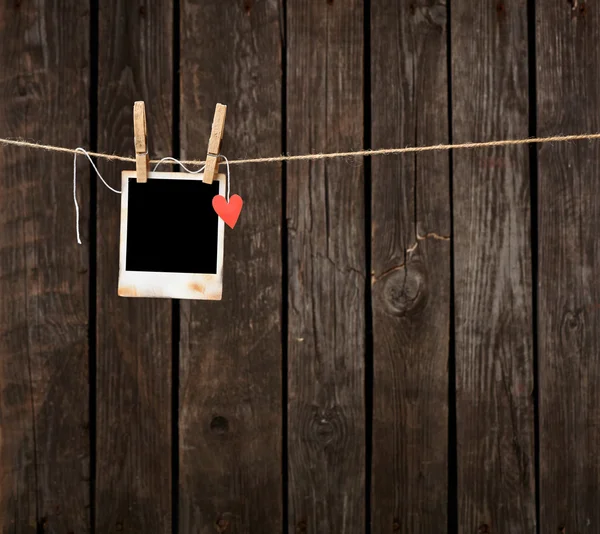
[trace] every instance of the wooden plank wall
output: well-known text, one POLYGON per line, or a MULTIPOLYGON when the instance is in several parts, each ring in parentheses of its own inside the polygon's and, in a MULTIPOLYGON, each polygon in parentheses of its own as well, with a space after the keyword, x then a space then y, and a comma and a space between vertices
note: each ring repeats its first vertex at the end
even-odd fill
MULTIPOLYGON (((535 528, 535 468, 534 447, 532 283, 530 228, 530 185, 528 147, 521 146, 457 152, 453 158, 453 199, 457 452, 458 480, 458 521, 461 532, 532 532, 535 528)), ((476 139, 503 139, 528 137, 528 108, 527 5, 519 0, 474 3, 468 0, 455 0, 451 3, 452 113, 452 140, 458 143, 476 139)))
MULTIPOLYGON (((82 246, 76 246, 72 190, 72 158, 50 153, 32 153, 14 148, 0 149, 0 520, 0 533, 27 533, 49 531, 65 533, 87 531, 90 520, 90 466, 88 358, 89 194, 87 165, 80 166, 80 187, 82 246)), ((31 139, 46 139, 49 144, 89 145, 89 87, 90 83, 89 10, 77 0, 66 0, 59 2, 0 2, 0 121, 3 134, 31 139)))
MULTIPOLYGON (((171 302, 164 300, 119 298, 117 294, 120 197, 101 185, 97 187, 96 218, 96 275, 95 432, 95 527, 97 532, 119 531, 165 533, 171 530, 171 379, 171 302)), ((133 3, 126 0, 99 3, 98 19, 97 110, 97 141, 99 151, 129 153, 133 150, 132 101, 139 100, 147 101, 149 149, 154 153, 171 153, 173 135, 172 114, 173 89, 172 78, 172 11, 166 3, 149 0, 133 3)), ((113 187, 121 189, 120 168, 102 161, 99 170, 113 187)))
MULTIPOLYGON (((219 302, 181 302, 179 418, 180 483, 178 497, 181 532, 278 532, 282 530, 282 347, 281 324, 282 302, 281 225, 282 194, 281 165, 234 167, 231 180, 232 193, 239 193, 246 203, 235 231, 226 232, 223 300, 219 302)), ((282 8, 277 1, 230 3, 214 0, 199 2, 184 0, 181 4, 181 120, 180 124, 182 157, 204 157, 216 102, 228 103, 225 154, 253 154, 259 149, 269 153, 281 153, 282 8), (214 25, 208 21, 227 21, 214 25)))
MULTIPOLYGON (((119 197, 99 184, 83 156, 77 162, 82 245, 75 242, 71 156, 0 146, 0 533, 239 533, 287 531, 294 534, 431 533, 515 534, 596 532, 599 524, 600 289, 595 275, 599 261, 598 141, 353 159, 232 166, 232 191, 246 200, 237 228, 226 231, 224 297, 220 303, 117 298, 119 197)), ((150 154, 203 158, 216 102, 229 104, 223 152, 230 158, 508 138, 599 131, 600 57, 597 47, 600 12, 590 0, 393 1, 213 0, 138 1, 0 0, 0 135, 123 154, 133 153, 132 104, 139 98, 147 102, 150 154)), ((101 161, 98 168, 110 185, 120 188, 120 171, 131 166, 101 161)))
MULTIPOLYGON (((406 155, 372 160, 371 229, 372 241, 371 282, 373 301, 373 359, 374 369, 373 402, 372 517, 373 532, 396 532, 427 533, 445 531, 448 519, 448 372, 450 321, 450 211, 449 155, 442 152, 424 156, 406 155)), ((446 7, 442 4, 418 5, 391 1, 373 3, 371 23, 372 146, 426 145, 448 142, 448 119, 446 7), (390 79, 403 80, 399 87, 389 83, 390 79)))
MULTIPOLYGON (((364 381, 365 318, 364 172, 360 161, 350 164, 335 160, 291 163, 287 168, 288 275, 289 287, 288 376, 289 532, 305 533, 342 531, 357 534, 365 530, 365 430, 364 381)), ((294 153, 339 150, 363 144, 363 39, 364 13, 362 2, 309 2, 292 0, 287 3, 287 149, 294 153)))
MULTIPOLYGON (((542 532, 581 532, 597 529, 600 524, 600 467, 596 446, 600 441, 600 291, 596 275, 599 263, 599 240, 596 232, 600 221, 598 169, 600 144, 585 142, 577 144, 541 146, 539 152, 538 195, 539 269, 539 325, 540 525, 542 532)), ((590 2, 575 2, 564 7, 544 1, 537 9, 536 17, 538 134, 545 135, 551 132, 597 131, 600 127, 599 99, 600 75, 600 52, 597 45, 600 20, 600 11, 590 2)))

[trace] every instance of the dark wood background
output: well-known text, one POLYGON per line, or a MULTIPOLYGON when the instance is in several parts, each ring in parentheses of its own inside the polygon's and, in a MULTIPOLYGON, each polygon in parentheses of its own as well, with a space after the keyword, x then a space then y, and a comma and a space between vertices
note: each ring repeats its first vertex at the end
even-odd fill
MULTIPOLYGON (((0 147, 0 533, 165 533, 418 534, 576 534, 600 532, 600 239, 600 143, 581 142, 382 157, 233 166, 232 189, 246 200, 238 227, 226 231, 224 293, 221 303, 117 298, 119 198, 97 183, 84 157, 77 161, 84 245, 76 246, 70 155, 0 147)), ((146 101, 151 155, 203 158, 216 102, 228 104, 224 153, 235 158, 600 131, 600 6, 584 0, 183 0, 0 0, 0 135, 129 155, 133 152, 132 102, 146 101)), ((99 168, 110 184, 118 187, 122 164, 100 161, 99 168)))

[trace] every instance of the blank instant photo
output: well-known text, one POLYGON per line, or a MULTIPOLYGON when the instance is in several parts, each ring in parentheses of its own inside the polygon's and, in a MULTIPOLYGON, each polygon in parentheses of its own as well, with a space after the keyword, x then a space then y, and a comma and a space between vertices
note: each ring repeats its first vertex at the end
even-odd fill
POLYGON ((224 224, 212 207, 213 196, 225 194, 225 175, 219 174, 210 185, 202 182, 202 174, 163 172, 149 172, 147 183, 137 183, 135 171, 123 171, 122 176, 120 255, 118 293, 122 297, 146 297, 207 300, 220 300, 222 296, 222 282, 224 231, 224 224))

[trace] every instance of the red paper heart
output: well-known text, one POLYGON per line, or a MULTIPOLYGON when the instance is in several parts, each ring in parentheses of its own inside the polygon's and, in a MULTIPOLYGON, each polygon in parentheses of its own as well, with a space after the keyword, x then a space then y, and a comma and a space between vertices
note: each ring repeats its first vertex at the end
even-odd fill
POLYGON ((221 195, 213 196, 212 204, 215 211, 228 226, 233 229, 239 217, 243 204, 242 198, 239 195, 235 194, 230 197, 229 204, 225 197, 221 195))

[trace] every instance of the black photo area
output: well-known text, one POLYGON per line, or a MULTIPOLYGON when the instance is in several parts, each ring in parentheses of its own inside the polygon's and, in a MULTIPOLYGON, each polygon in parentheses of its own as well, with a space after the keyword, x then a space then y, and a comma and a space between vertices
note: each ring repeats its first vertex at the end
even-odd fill
POLYGON ((175 273, 200 273, 215 274, 217 269, 218 217, 212 206, 212 198, 219 194, 219 183, 206 184, 199 180, 155 179, 149 178, 146 183, 137 183, 136 178, 129 178, 126 262, 126 271, 168 272, 175 273))

